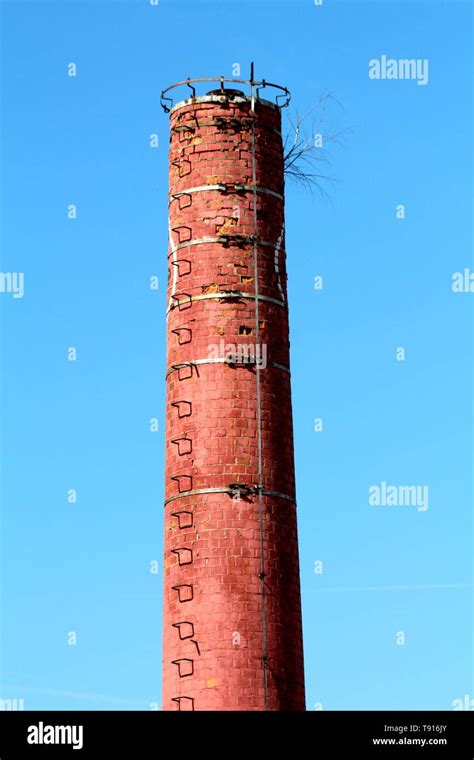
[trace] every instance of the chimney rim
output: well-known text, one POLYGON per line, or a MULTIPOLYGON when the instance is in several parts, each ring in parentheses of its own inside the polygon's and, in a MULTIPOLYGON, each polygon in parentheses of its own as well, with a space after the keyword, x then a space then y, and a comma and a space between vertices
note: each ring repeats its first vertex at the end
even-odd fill
MULTIPOLYGON (((230 102, 235 104, 252 103, 252 97, 247 95, 233 97, 232 99, 221 95, 202 95, 204 96, 192 97, 178 102, 171 107, 169 112, 170 116, 178 110, 189 106, 190 105, 202 103, 215 103, 217 104, 226 102, 226 103, 230 102)), ((276 103, 260 98, 255 97, 255 102, 279 112, 281 109, 276 103)))

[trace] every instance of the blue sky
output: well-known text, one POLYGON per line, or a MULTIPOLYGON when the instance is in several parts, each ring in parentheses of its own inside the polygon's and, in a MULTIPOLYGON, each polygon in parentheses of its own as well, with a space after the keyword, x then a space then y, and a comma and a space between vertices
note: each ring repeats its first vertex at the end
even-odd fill
POLYGON ((25 272, 24 297, 0 292, 1 597, 0 698, 23 698, 27 709, 146 709, 160 704, 167 189, 168 120, 159 107, 160 89, 188 76, 231 76, 233 63, 240 63, 245 77, 252 59, 258 76, 290 87, 294 106, 303 112, 330 91, 326 128, 346 130, 341 146, 327 144, 333 182, 328 203, 287 182, 286 208, 295 439, 308 709, 451 709, 453 700, 474 694, 473 609, 472 293, 452 293, 452 273, 474 268, 472 257, 472 4, 465 2, 284 2, 147 2, 71 2, 2 2, 2 175, 1 272, 25 272), (429 59, 429 83, 368 79, 368 61, 382 57, 429 59), (370 506, 367 489, 379 484, 429 486, 429 506, 370 506), (149 148, 149 134, 157 132, 161 146, 149 148), (147 286, 153 274, 161 281, 157 293, 147 286), (69 346, 77 348, 77 362, 66 361, 69 346), (67 219, 68 204, 77 205, 77 219, 67 219), (69 62, 77 63, 77 77, 66 76, 69 62), (77 489, 77 504, 68 503, 68 489, 77 489), (148 430, 151 417, 159 420, 158 434, 148 430), (149 573, 152 560, 160 562, 159 575, 149 573), (405 219, 395 218, 398 204, 405 205, 405 219), (323 419, 323 432, 314 432, 314 419, 323 419), (323 290, 313 288, 317 276, 323 276, 323 290), (405 362, 395 358, 399 347, 405 348, 405 362), (78 643, 67 644, 73 630, 78 643))

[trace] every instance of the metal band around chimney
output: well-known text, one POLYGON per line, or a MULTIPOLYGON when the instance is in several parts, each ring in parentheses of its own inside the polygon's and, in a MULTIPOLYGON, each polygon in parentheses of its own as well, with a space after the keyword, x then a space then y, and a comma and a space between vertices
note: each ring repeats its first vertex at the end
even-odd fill
MULTIPOLYGON (((227 488, 205 488, 195 490, 187 491, 174 495, 166 499, 164 503, 166 505, 170 502, 180 498, 189 497, 206 494, 233 494, 234 490, 227 488)), ((260 493, 265 496, 280 498, 290 502, 296 504, 296 497, 279 492, 273 491, 268 491, 261 488, 260 493)), ((254 496, 258 494, 250 494, 254 496)))
MULTIPOLYGON (((183 368, 189 366, 209 364, 227 364, 231 366, 260 367, 256 362, 234 362, 224 358, 210 358, 208 359, 202 359, 192 360, 185 362, 178 362, 167 371, 166 376, 167 377, 174 372, 178 371, 183 368)), ((291 374, 289 367, 273 362, 268 362, 266 366, 269 367, 281 370, 289 374, 291 374)), ((240 344, 244 346, 249 344, 240 344)))
MULTIPOLYGON (((168 254, 168 258, 173 255, 173 251, 177 251, 187 247, 209 243, 217 243, 221 245, 225 245, 221 237, 217 237, 206 236, 198 239, 190 240, 186 241, 173 246, 173 250, 168 254)), ((277 244, 261 239, 257 239, 257 246, 264 246, 273 248, 277 248, 277 244)), ((249 241, 249 245, 254 243, 253 241, 249 241)))
MULTIPOLYGON (((231 117, 227 119, 226 117, 221 117, 226 121, 220 122, 215 121, 211 122, 197 122, 197 127, 200 129, 206 126, 212 126, 221 127, 223 131, 228 123, 233 127, 232 121, 236 121, 235 117, 231 117)), ((274 127, 268 127, 266 124, 265 126, 268 130, 282 137, 282 132, 274 127)), ((243 130, 249 126, 251 126, 244 121, 241 121, 242 126, 243 130)), ((190 123, 194 119, 189 119, 190 123)))
MULTIPOLYGON (((256 300, 256 296, 255 293, 244 293, 237 291, 222 291, 218 293, 203 294, 195 296, 189 295, 186 300, 183 300, 182 304, 191 304, 196 301, 215 299, 226 300, 230 298, 234 298, 239 299, 244 298, 256 300)), ((285 307, 287 305, 283 301, 269 297, 271 296, 258 295, 258 301, 266 301, 281 307, 285 307)), ((167 317, 170 312, 180 307, 178 301, 175 306, 168 305, 166 313, 167 317)), ((176 293, 172 297, 177 300, 176 293)), ((188 296, 184 292, 182 296, 188 296)))
MULTIPOLYGON (((185 189, 169 194, 170 199, 176 199, 182 195, 189 195, 200 192, 209 191, 219 191, 225 194, 237 194, 239 190, 226 190, 226 185, 224 182, 219 184, 214 184, 198 186, 185 189)), ((271 195, 283 201, 283 195, 267 188, 256 186, 255 191, 258 193, 271 195)), ((231 186, 241 187, 246 192, 254 192, 254 185, 239 185, 239 183, 227 183, 231 186)))

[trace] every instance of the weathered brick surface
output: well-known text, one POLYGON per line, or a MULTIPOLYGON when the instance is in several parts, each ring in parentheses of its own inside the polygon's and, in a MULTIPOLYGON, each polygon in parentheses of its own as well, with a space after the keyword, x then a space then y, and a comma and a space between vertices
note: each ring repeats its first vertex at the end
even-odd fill
POLYGON ((285 258, 282 150, 279 109, 257 102, 254 118, 248 102, 218 102, 210 97, 208 102, 187 102, 171 112, 168 312, 166 458, 166 500, 165 519, 163 702, 164 710, 265 710, 261 543, 263 533, 267 651, 268 710, 301 710, 305 707, 290 383, 288 325, 285 258), (263 495, 263 517, 260 521, 258 495, 237 499, 226 493, 186 494, 201 489, 227 489, 230 483, 258 484, 257 370, 251 364, 188 363, 211 358, 222 344, 256 346, 254 246, 254 190, 234 186, 253 186, 251 118, 255 119, 256 186, 273 192, 257 192, 258 291, 269 300, 259 300, 259 342, 266 345, 268 366, 259 371, 261 393, 262 481, 264 489, 289 497, 263 495), (224 189, 204 189, 185 195, 190 188, 233 183, 224 189), (229 291, 241 293, 241 298, 230 298, 229 291))

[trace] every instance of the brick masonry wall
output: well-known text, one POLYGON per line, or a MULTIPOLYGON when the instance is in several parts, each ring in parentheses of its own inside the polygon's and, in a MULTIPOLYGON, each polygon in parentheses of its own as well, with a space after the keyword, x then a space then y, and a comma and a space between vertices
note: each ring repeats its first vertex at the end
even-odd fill
POLYGON ((284 231, 284 183, 280 111, 270 104, 258 100, 252 116, 249 98, 208 97, 179 104, 171 111, 169 167, 170 200, 169 215, 170 227, 167 334, 167 375, 163 675, 163 710, 305 710, 293 451, 289 350, 284 231), (259 343, 267 347, 266 367, 256 371, 254 363, 188 363, 225 355, 226 345, 256 347, 256 324, 254 262, 254 206, 251 119, 255 120, 255 154, 257 187, 270 192, 257 192, 259 323, 259 343), (223 493, 231 483, 258 484, 257 371, 261 386, 262 479, 264 490, 283 495, 262 495, 263 518, 260 522, 259 496, 223 493), (268 699, 265 703, 261 547, 261 530, 263 534, 268 699), (201 489, 219 489, 215 493, 187 494, 201 489), (229 292, 242 294, 241 298, 230 297, 229 292))

